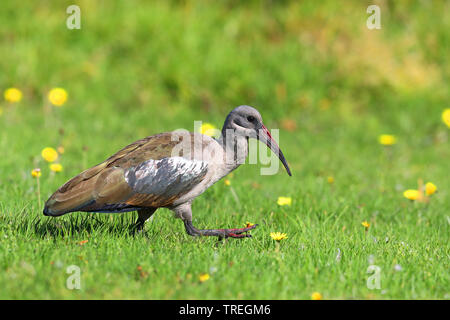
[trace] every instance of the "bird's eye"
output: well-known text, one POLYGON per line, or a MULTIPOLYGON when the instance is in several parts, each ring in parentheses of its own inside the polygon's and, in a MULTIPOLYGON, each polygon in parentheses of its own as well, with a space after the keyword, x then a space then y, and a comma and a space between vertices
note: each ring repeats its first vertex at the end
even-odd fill
POLYGON ((249 122, 252 122, 256 119, 252 116, 248 116, 247 119, 249 122))

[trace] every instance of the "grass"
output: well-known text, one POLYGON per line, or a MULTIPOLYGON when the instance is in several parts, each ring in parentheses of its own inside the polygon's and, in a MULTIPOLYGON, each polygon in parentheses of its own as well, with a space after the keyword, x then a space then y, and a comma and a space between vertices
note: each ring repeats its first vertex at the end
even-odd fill
POLYGON ((382 30, 369 31, 365 28, 366 6, 373 3, 354 1, 343 7, 331 2, 252 2, 244 6, 233 1, 214 3, 163 1, 151 3, 78 1, 82 11, 82 30, 65 29, 65 7, 73 3, 38 1, 22 4, 6 0, 0 13, 0 90, 17 86, 25 95, 19 103, 0 102, 0 243, 0 299, 310 299, 312 292, 320 292, 325 299, 449 299, 449 181, 448 177, 449 131, 440 117, 449 100, 449 65, 445 59, 450 41, 449 10, 447 2, 436 2, 425 10, 415 2, 381 2, 382 30), (228 111, 240 104, 257 106, 269 128, 280 128, 280 145, 294 173, 290 178, 281 168, 277 175, 260 176, 261 165, 242 165, 230 179, 239 201, 221 180, 193 203, 194 226, 202 228, 243 226, 246 221, 260 224, 250 239, 219 242, 212 238, 190 238, 169 210, 160 209, 146 225, 144 234, 133 236, 128 228, 136 217, 134 213, 112 215, 75 213, 55 219, 42 216, 35 180, 29 172, 36 167, 43 169, 40 180, 41 202, 69 178, 104 159, 122 147, 142 137, 179 128, 193 129, 193 120, 203 120, 220 127, 228 111), (417 187, 418 178, 435 183, 439 190, 427 203, 411 202, 402 196, 404 190, 417 187), (66 148, 59 160, 65 170, 53 174, 39 154, 45 146, 66 148), (64 87, 70 95, 62 108, 51 107, 45 95, 53 87, 64 87), (81 271, 81 290, 67 290, 67 266, 78 265, 81 271), (366 286, 370 264, 381 267, 381 288, 372 290, 366 286), (399 141, 389 148, 377 143, 379 134, 394 133, 399 141), (270 237, 272 230, 288 233, 278 248, 270 237), (277 206, 278 196, 292 197, 292 206, 277 206), (198 277, 207 272, 211 278, 202 283, 198 277), (368 221, 371 227, 366 231, 361 222, 368 221), (334 184, 327 183, 329 175, 334 177, 334 184))

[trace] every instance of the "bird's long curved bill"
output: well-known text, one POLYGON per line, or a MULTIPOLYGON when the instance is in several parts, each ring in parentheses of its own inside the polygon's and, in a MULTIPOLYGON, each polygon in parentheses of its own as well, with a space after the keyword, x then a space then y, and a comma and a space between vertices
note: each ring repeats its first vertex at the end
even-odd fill
POLYGON ((276 142, 272 137, 268 129, 263 125, 261 126, 263 127, 259 130, 258 135, 258 139, 266 144, 268 148, 269 148, 277 155, 284 166, 289 176, 292 176, 290 169, 284 156, 281 150, 276 142))

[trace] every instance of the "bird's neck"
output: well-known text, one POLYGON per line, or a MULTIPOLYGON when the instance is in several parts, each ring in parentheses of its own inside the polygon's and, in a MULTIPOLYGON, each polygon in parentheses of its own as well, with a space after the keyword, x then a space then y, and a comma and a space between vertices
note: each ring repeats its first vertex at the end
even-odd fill
POLYGON ((228 128, 229 129, 224 128, 220 137, 218 140, 224 151, 226 167, 231 171, 237 168, 239 165, 244 164, 248 155, 248 138, 244 136, 235 134, 235 130, 228 128))

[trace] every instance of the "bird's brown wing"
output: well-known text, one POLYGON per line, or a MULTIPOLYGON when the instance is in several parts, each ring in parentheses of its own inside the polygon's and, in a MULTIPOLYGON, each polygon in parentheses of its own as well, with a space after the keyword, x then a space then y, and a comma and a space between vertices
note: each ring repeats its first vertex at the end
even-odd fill
MULTIPOLYGON (((172 141, 172 133, 165 133, 148 137, 137 141, 125 147, 103 162, 81 173, 70 180, 61 187, 47 200, 44 211, 45 214, 54 216, 75 211, 108 212, 122 212, 135 210, 144 207, 159 207, 168 206, 181 196, 190 190, 203 179, 207 171, 207 166, 205 162, 183 157, 172 157, 172 149, 186 137, 181 136, 178 141, 172 141)), ((187 135, 192 138, 192 133, 187 135)))

